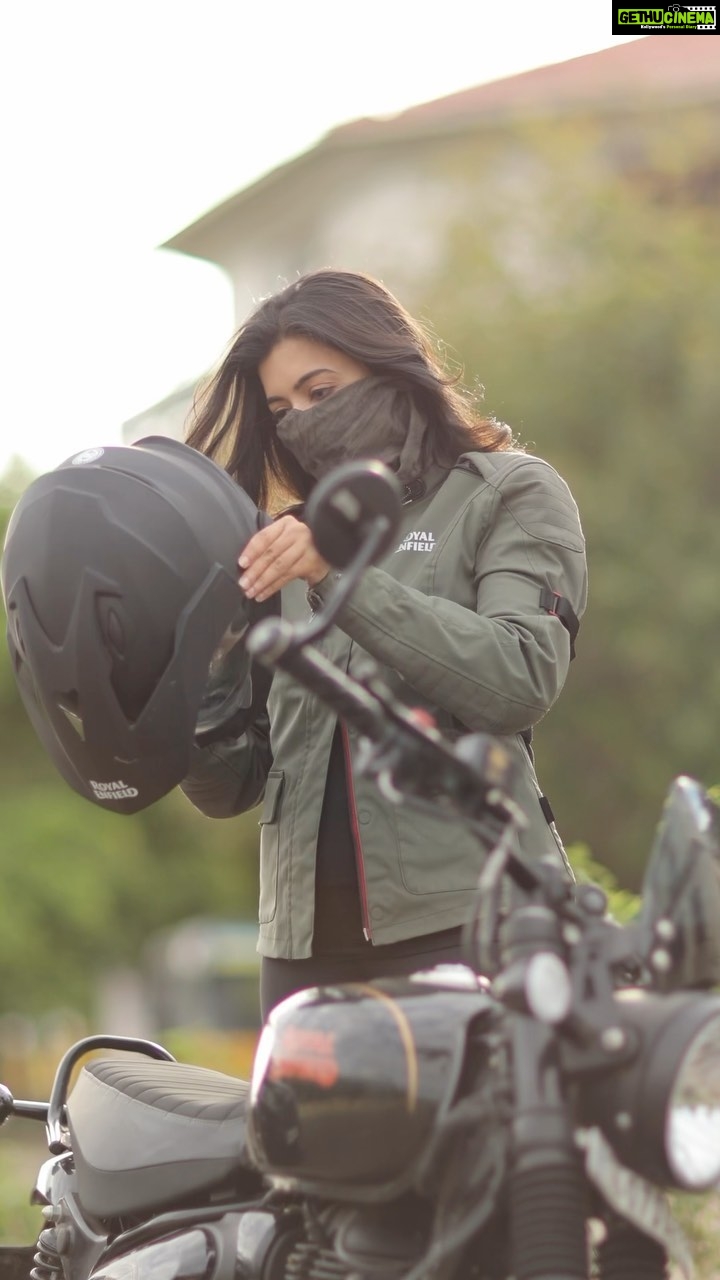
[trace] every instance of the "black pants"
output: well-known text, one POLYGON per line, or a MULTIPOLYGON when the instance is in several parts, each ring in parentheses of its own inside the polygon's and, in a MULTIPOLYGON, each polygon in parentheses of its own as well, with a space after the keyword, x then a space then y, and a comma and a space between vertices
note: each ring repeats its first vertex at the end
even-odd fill
POLYGON ((402 976, 439 964, 462 963, 461 928, 425 936, 402 944, 374 947, 367 943, 366 950, 313 956, 307 959, 289 960, 262 957, 261 966, 260 993, 262 1017, 264 1021, 273 1007, 288 996, 309 987, 375 980, 382 977, 402 976))

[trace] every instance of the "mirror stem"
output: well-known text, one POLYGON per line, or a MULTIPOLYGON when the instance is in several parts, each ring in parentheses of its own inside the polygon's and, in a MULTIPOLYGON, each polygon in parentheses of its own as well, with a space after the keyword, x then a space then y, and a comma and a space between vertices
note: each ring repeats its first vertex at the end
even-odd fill
POLYGON ((292 647, 297 647, 310 643, 324 635, 334 623, 342 608, 355 589, 363 573, 373 562, 387 535, 391 522, 386 515, 378 515, 370 523, 362 545, 347 566, 342 575, 336 579, 336 585, 322 612, 313 616, 309 622, 293 628, 292 647))

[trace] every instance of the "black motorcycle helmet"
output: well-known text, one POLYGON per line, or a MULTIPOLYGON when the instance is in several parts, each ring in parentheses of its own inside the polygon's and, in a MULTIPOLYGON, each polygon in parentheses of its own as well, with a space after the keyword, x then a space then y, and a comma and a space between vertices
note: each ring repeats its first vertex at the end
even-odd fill
POLYGON ((269 609, 249 602, 238 585, 237 557, 253 533, 268 521, 247 495, 218 465, 188 446, 163 437, 148 437, 131 446, 87 449, 32 482, 11 514, 2 562, 2 586, 13 669, 26 710, 41 741, 65 780, 81 795, 102 806, 127 815, 147 807, 176 786, 189 772, 192 745, 242 730, 264 700, 269 676, 250 666, 240 638, 249 623, 269 609))

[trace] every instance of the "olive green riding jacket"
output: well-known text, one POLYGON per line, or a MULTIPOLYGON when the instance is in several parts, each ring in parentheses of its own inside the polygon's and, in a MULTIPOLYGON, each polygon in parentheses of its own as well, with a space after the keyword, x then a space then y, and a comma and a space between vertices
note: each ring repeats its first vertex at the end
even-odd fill
MULTIPOLYGON (((546 714, 563 687, 570 659, 571 639, 561 620, 540 603, 546 588, 566 599, 579 619, 585 609, 587 588, 585 548, 578 512, 568 487, 550 464, 518 451, 465 454, 453 470, 432 469, 422 497, 405 505, 398 545, 377 567, 370 568, 319 648, 343 670, 353 673, 372 655, 395 690, 436 714, 440 727, 452 737, 471 730, 500 736, 519 764, 515 795, 529 822, 517 837, 520 850, 535 857, 565 858, 558 831, 545 817, 531 755, 522 736, 546 714)), ((315 857, 327 769, 336 723, 335 715, 282 672, 274 676, 265 713, 238 739, 195 750, 192 771, 181 787, 198 809, 211 817, 230 817, 262 803, 258 950, 268 956, 296 959, 311 955, 315 893, 315 857)), ((345 731, 350 766, 348 791, 366 938, 379 945, 458 926, 468 917, 484 856, 474 836, 442 814, 436 818, 386 799, 371 780, 352 774, 359 740, 353 729, 345 731)), ((310 606, 304 584, 296 580, 282 590, 282 612, 291 621, 309 618, 310 606)), ((309 596, 318 608, 334 586, 332 573, 309 596)))

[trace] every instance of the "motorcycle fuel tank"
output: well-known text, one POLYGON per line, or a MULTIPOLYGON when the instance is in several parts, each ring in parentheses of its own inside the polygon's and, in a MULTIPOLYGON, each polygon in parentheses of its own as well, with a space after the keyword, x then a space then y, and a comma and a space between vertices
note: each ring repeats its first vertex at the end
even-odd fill
POLYGON ((425 1150, 437 1117, 453 1098, 464 1059, 470 1024, 497 1007, 478 978, 462 965, 395 980, 310 989, 284 1001, 272 1012, 261 1036, 253 1070, 248 1135, 252 1155, 260 1170, 286 1185, 352 1199, 378 1198, 402 1188, 425 1150))

